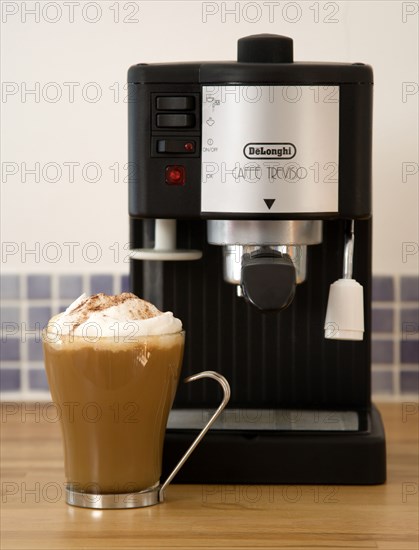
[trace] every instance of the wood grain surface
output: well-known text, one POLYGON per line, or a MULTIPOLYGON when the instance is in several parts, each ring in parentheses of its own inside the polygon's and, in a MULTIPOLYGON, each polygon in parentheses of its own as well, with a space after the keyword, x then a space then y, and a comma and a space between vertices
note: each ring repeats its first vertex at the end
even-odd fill
POLYGON ((379 404, 386 428, 388 459, 388 482, 379 486, 250 486, 171 485, 166 492, 166 502, 152 507, 140 509, 95 511, 68 506, 64 501, 63 457, 59 427, 52 413, 42 404, 3 404, 1 428, 2 435, 1 456, 2 471, 1 550, 40 549, 44 550, 97 549, 187 549, 191 548, 258 549, 359 549, 418 550, 418 403, 379 404))

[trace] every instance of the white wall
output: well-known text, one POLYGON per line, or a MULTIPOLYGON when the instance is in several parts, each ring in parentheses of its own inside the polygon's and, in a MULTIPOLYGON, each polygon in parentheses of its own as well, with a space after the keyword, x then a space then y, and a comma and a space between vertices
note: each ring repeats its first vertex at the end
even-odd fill
POLYGON ((374 147, 374 273, 379 274, 414 274, 418 272, 418 174, 402 176, 403 162, 406 170, 417 171, 418 153, 418 3, 382 1, 352 2, 278 2, 118 1, 27 2, 2 1, 2 164, 1 223, 3 250, 1 267, 3 272, 52 271, 127 271, 122 248, 128 241, 127 187, 123 180, 127 155, 127 119, 124 88, 128 66, 140 62, 235 59, 236 40, 245 35, 265 32, 288 35, 294 38, 295 60, 365 62, 373 65, 375 76, 374 147), (24 171, 35 167, 39 163, 40 179, 28 173, 24 182, 24 171), (94 178, 97 165, 102 173, 98 182, 87 181, 94 178), (74 181, 69 181, 69 163, 74 163, 74 181), (55 183, 55 163, 63 173, 55 183), (27 90, 37 88, 39 97, 29 94, 27 90), (402 257, 403 246, 414 253, 402 257), (63 255, 54 263, 59 246, 63 255), (119 167, 119 181, 114 181, 116 167, 119 167), (25 13, 34 8, 38 15, 25 13), (57 91, 62 97, 53 102, 57 91))

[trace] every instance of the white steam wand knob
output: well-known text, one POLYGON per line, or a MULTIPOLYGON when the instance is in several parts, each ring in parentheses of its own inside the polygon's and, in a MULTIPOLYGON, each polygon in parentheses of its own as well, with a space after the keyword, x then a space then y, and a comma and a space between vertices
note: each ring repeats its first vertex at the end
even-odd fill
POLYGON ((329 339, 346 340, 363 340, 364 328, 363 301, 363 287, 355 279, 339 279, 330 286, 327 310, 324 329, 325 329, 325 338, 329 339))
POLYGON ((343 269, 343 278, 336 280, 330 287, 324 330, 325 330, 325 338, 329 339, 346 340, 353 340, 358 341, 363 340, 364 326, 363 287, 356 280, 352 278, 353 264, 354 234, 354 221, 352 220, 345 235, 345 239, 343 269))

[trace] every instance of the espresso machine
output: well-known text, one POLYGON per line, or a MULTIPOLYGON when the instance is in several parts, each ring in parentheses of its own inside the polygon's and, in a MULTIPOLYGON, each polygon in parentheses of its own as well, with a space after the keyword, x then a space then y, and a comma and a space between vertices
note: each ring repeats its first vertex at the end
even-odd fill
MULTIPOLYGON (((281 483, 374 484, 386 481, 385 435, 380 416, 371 401, 371 172, 373 75, 371 67, 362 63, 294 62, 292 38, 263 34, 239 39, 237 61, 139 64, 129 68, 129 197, 132 292, 179 316, 187 333, 183 373, 185 377, 201 370, 216 370, 229 380, 232 393, 229 406, 179 473, 177 483, 281 483)), ((165 471, 169 472, 211 415, 219 400, 219 388, 208 381, 191 386, 181 383, 169 421, 164 448, 165 471)))

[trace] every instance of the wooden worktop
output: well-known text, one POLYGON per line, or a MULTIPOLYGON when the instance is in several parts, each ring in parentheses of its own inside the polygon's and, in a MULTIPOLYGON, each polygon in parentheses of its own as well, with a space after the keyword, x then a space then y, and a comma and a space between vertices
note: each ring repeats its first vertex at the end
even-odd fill
POLYGON ((40 549, 44 550, 164 548, 287 549, 353 549, 418 550, 418 406, 413 403, 379 405, 387 432, 388 480, 384 486, 247 486, 171 485, 167 490, 165 503, 148 508, 125 510, 87 510, 66 505, 64 501, 63 458, 59 428, 56 422, 49 422, 44 405, 2 406, 2 437, 1 458, 2 466, 1 550, 40 549))

